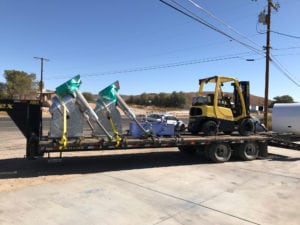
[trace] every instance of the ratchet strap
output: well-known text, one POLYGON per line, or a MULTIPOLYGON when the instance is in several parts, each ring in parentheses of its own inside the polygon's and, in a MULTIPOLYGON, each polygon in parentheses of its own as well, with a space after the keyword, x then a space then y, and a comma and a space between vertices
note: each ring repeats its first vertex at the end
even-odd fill
POLYGON ((60 150, 62 150, 66 148, 67 146, 67 112, 66 107, 64 102, 61 97, 60 100, 62 104, 63 112, 63 128, 62 135, 61 139, 59 143, 60 144, 59 149, 60 150))

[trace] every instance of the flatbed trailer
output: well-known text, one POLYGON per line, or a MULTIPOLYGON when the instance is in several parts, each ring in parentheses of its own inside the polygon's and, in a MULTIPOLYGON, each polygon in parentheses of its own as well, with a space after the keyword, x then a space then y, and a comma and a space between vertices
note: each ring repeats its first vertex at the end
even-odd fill
POLYGON ((249 136, 240 136, 239 134, 227 135, 217 135, 213 136, 193 135, 186 133, 181 134, 174 137, 157 137, 135 138, 123 134, 121 142, 109 141, 104 138, 86 137, 79 139, 69 139, 63 147, 57 139, 52 139, 47 136, 42 136, 42 109, 40 101, 34 100, 1 100, 0 102, 0 111, 6 111, 11 118, 26 138, 26 158, 30 159, 44 156, 45 153, 59 152, 62 156, 62 152, 113 150, 139 149, 152 148, 172 148, 176 147, 182 152, 186 153, 203 152, 210 159, 215 162, 224 162, 230 159, 232 153, 234 153, 244 160, 253 160, 259 156, 266 157, 268 153, 267 146, 269 139, 268 135, 257 134, 249 136))
POLYGON ((60 145, 52 140, 43 140, 37 143, 36 146, 29 150, 34 152, 29 154, 32 156, 36 156, 35 152, 39 152, 39 155, 46 153, 60 152, 59 153, 75 151, 88 151, 111 150, 145 149, 146 148, 172 148, 177 147, 182 153, 188 153, 203 152, 210 159, 215 162, 224 162, 229 160, 232 152, 237 152, 243 160, 252 160, 258 157, 256 156, 267 157, 267 137, 259 135, 247 136, 242 137, 237 135, 200 136, 192 136, 188 134, 184 134, 174 138, 170 137, 159 137, 143 139, 132 138, 130 137, 125 137, 119 145, 113 141, 96 140, 95 138, 86 138, 80 141, 74 140, 67 143, 66 147, 62 149, 60 145))

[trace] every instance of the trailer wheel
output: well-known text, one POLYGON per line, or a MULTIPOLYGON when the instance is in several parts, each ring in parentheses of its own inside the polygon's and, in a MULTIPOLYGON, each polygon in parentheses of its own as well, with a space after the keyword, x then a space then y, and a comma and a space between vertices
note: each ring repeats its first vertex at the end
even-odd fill
POLYGON ((239 127, 239 131, 240 135, 244 136, 248 136, 254 134, 254 122, 249 118, 244 118, 240 123, 239 127))
POLYGON ((217 134, 217 123, 215 121, 211 120, 207 121, 203 124, 203 125, 202 129, 205 135, 209 136, 213 136, 217 134))
POLYGON ((210 145, 207 145, 205 151, 207 151, 207 153, 209 157, 212 161, 217 163, 221 163, 225 162, 229 160, 231 156, 231 150, 229 145, 225 143, 214 143, 210 145))
POLYGON ((258 156, 259 150, 258 145, 254 142, 245 142, 239 146, 238 152, 238 156, 243 160, 248 161, 256 159, 258 156))
POLYGON ((188 146, 181 146, 177 148, 179 149, 179 151, 186 154, 192 154, 196 152, 196 149, 192 147, 188 146))

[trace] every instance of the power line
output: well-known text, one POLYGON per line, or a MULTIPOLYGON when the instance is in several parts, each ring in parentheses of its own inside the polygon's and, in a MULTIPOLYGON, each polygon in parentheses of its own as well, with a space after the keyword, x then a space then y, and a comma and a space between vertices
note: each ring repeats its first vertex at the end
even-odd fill
MULTIPOLYGON (((272 0, 268 0, 268 12, 266 16, 264 12, 260 14, 260 22, 267 26, 267 39, 265 48, 266 52, 262 54, 262 51, 257 49, 254 47, 235 38, 221 30, 215 26, 206 21, 202 18, 196 15, 186 8, 174 0, 170 0, 173 4, 169 3, 164 0, 160 0, 161 2, 177 11, 198 22, 223 35, 250 49, 251 50, 261 55, 264 55, 266 59, 265 87, 265 99, 264 104, 265 108, 264 115, 264 122, 266 126, 268 122, 267 117, 268 100, 269 78, 269 63, 271 59, 270 54, 270 40, 271 8, 278 10, 280 4, 273 4, 272 0)), ((278 70, 279 69, 286 77, 292 81, 298 86, 300 85, 291 77, 289 72, 285 69, 283 67, 279 62, 272 62, 278 70)), ((197 6, 192 0, 187 0, 190 2, 197 6)), ((213 18, 216 19, 215 17, 213 14, 213 18)), ((212 15, 209 13, 210 17, 212 15)), ((221 21, 217 18, 219 22, 221 21)), ((200 8, 202 7, 197 7, 200 8)))
MULTIPOLYGON (((93 77, 111 75, 117 74, 121 74, 137 72, 154 70, 171 68, 176 67, 186 66, 203 63, 219 61, 235 59, 239 59, 237 58, 244 59, 240 56, 245 56, 250 54, 252 52, 243 52, 235 54, 220 56, 216 57, 199 59, 183 61, 163 64, 150 66, 138 67, 128 69, 109 71, 92 74, 80 75, 83 77, 93 77)), ((46 80, 59 79, 65 79, 65 75, 63 76, 57 76, 49 78, 46 80)))
POLYGON ((294 78, 293 79, 293 75, 285 68, 283 66, 274 56, 274 55, 271 54, 270 60, 273 65, 274 66, 285 76, 298 87, 300 87, 300 85, 298 81, 294 78))
POLYGON ((300 37, 298 36, 296 36, 292 35, 279 32, 271 30, 271 32, 279 35, 285 36, 291 38, 300 39, 300 37))
POLYGON ((256 48, 252 46, 237 39, 223 31, 218 28, 212 24, 206 21, 202 18, 196 15, 192 12, 177 2, 172 0, 170 1, 176 5, 169 4, 171 3, 161 0, 160 0, 161 2, 179 12, 190 18, 215 31, 240 44, 246 47, 252 51, 256 52, 256 53, 261 55, 264 54, 261 49, 256 49, 256 48), (178 8, 174 5, 181 7, 179 8, 178 8))
POLYGON ((261 46, 251 39, 245 35, 240 32, 236 29, 226 23, 221 19, 214 15, 214 14, 207 10, 203 7, 201 6, 197 3, 192 0, 186 0, 188 1, 192 4, 197 8, 199 9, 214 19, 222 24, 235 33, 241 36, 249 41, 259 47, 261 47, 261 46))
POLYGON ((275 54, 274 56, 278 57, 289 56, 296 56, 300 55, 300 53, 291 53, 287 54, 288 53, 284 54, 275 54))
MULTIPOLYGON (((203 8, 203 7, 196 3, 192 0, 186 0, 188 1, 193 4, 193 5, 207 14, 211 17, 219 22, 225 26, 239 35, 245 38, 250 41, 256 45, 259 45, 253 41, 246 36, 245 36, 235 29, 229 25, 224 22, 224 21, 220 19, 216 16, 207 10, 203 8)), ((295 80, 289 71, 286 70, 278 60, 274 58, 274 56, 273 54, 271 61, 273 65, 291 81, 299 87, 299 83, 295 80)), ((271 32, 289 37, 294 38, 300 38, 300 37, 295 36, 282 33, 274 31, 271 31, 271 32)), ((288 48, 291 49, 295 49, 293 48, 288 48)))
POLYGON ((262 31, 258 30, 258 24, 260 23, 257 23, 256 26, 256 32, 259 34, 266 34, 268 32, 266 31, 262 31))
MULTIPOLYGON (((250 45, 247 44, 234 38, 230 35, 219 29, 215 26, 211 24, 203 19, 199 17, 189 10, 177 2, 173 0, 170 1, 175 4, 173 5, 163 0, 160 0, 161 2, 170 7, 183 14, 196 21, 200 23, 233 40, 255 52, 266 57, 266 61, 269 62, 270 59, 268 53, 263 53, 259 50, 250 45), (181 7, 179 8, 178 9, 175 5, 181 7)), ((290 80, 298 86, 299 86, 298 82, 297 82, 293 79, 291 74, 279 63, 279 61, 274 58, 274 61, 272 61, 273 65, 281 72, 290 80)), ((187 0, 190 2, 198 8, 199 8, 204 11, 215 19, 216 19, 223 24, 228 25, 218 18, 191 0, 187 0)), ((268 8, 274 7, 277 10, 279 6, 278 5, 274 5, 271 0, 268 0, 268 8)), ((266 49, 268 50, 271 46, 267 43, 266 49)), ((270 11, 268 15, 270 19, 270 11)), ((270 31, 270 28, 267 29, 270 31)), ((267 87, 266 90, 267 92, 267 87)))
MULTIPOLYGON (((242 45, 261 55, 262 53, 261 51, 256 49, 256 48, 234 38, 230 35, 219 29, 215 26, 209 23, 203 19, 199 17, 178 3, 178 2, 171 0, 171 2, 175 4, 181 8, 177 8, 176 6, 164 1, 165 0, 159 0, 168 6, 183 14, 196 21, 206 26, 227 37, 228 37, 242 45)), ((263 53, 264 57, 266 57, 266 61, 269 62, 270 59, 272 63, 284 76, 285 76, 291 81, 299 87, 299 83, 294 79, 290 72, 289 72, 280 64, 278 60, 276 60, 273 55, 273 61, 272 59, 268 57, 268 53, 263 53)), ((188 1, 198 8, 203 11, 210 16, 227 27, 232 30, 236 33, 244 37, 244 35, 240 33, 228 25, 220 19, 193 1, 191 0, 186 0, 188 1)), ((277 6, 273 5, 273 3, 269 0, 268 5, 269 3, 269 9, 271 6, 276 8, 277 6)), ((268 50, 271 46, 267 43, 266 49, 268 50)), ((270 19, 270 11, 268 15, 270 19)), ((252 39, 250 41, 253 43, 252 39)), ((246 38, 249 40, 247 36, 246 38)), ((253 44, 257 45, 256 43, 253 44)), ((269 27, 268 30, 270 30, 269 27)), ((267 87, 266 90, 267 92, 267 87)))
POLYGON ((287 50, 300 49, 300 46, 290 46, 292 47, 280 48, 273 48, 273 50, 278 50, 282 51, 283 50, 287 50))

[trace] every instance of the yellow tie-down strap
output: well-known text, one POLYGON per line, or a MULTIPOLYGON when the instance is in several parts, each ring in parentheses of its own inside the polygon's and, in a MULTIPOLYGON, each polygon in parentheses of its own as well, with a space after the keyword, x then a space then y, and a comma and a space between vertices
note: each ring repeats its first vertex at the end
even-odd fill
POLYGON ((115 126, 114 122, 111 116, 110 110, 109 109, 105 103, 105 102, 100 95, 100 99, 105 109, 107 114, 107 118, 109 119, 114 135, 116 141, 116 145, 114 146, 118 147, 120 144, 122 140, 122 139, 119 135, 118 131, 115 126))
POLYGON ((121 141, 122 141, 122 138, 120 137, 118 132, 112 119, 110 115, 108 116, 109 118, 109 122, 110 120, 111 125, 114 135, 114 136, 116 140, 116 147, 117 147, 119 146, 121 141))
POLYGON ((59 150, 62 150, 66 148, 67 146, 67 114, 66 107, 64 102, 60 97, 61 104, 62 102, 63 110, 63 127, 62 136, 60 142, 59 141, 60 147, 59 145, 59 150))

